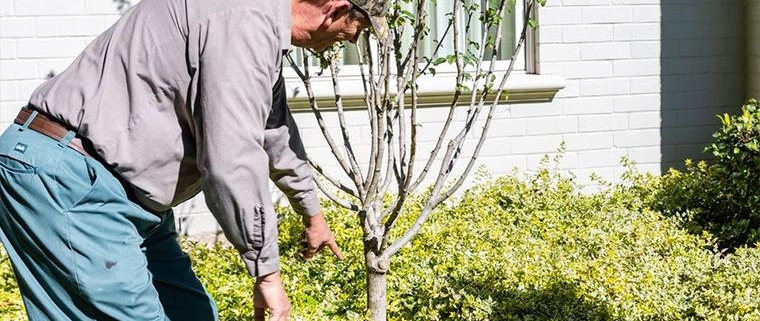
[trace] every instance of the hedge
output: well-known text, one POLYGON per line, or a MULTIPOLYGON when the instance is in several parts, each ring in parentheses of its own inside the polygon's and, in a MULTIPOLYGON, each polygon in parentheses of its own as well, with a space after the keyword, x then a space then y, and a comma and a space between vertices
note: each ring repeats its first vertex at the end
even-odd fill
MULTIPOLYGON (((546 166, 534 175, 515 174, 481 183, 434 214, 419 236, 394 259, 389 277, 389 320, 760 320, 760 250, 742 246, 729 255, 715 248, 715 239, 708 233, 695 235, 683 228, 677 218, 664 216, 647 207, 661 185, 657 177, 626 173, 627 183, 615 185, 608 184, 597 194, 583 194, 573 177, 564 177, 546 166)), ((280 221, 283 275, 294 309, 294 320, 365 320, 365 285, 360 236, 355 215, 325 203, 326 213, 348 260, 339 263, 327 254, 307 263, 297 259, 301 223, 295 214, 284 211, 280 221)), ((250 320, 252 284, 234 250, 221 245, 211 247, 184 241, 184 246, 194 260, 195 269, 219 305, 221 320, 250 320)), ((7 259, 0 266, 0 314, 4 320, 19 320, 23 313, 7 259)), ((413 200, 408 210, 413 213, 419 204, 413 200)))
POLYGON ((714 141, 704 150, 713 158, 706 161, 685 161, 685 171, 671 170, 663 176, 657 195, 652 201, 651 207, 680 220, 685 228, 694 233, 708 232, 715 235, 720 247, 732 252, 735 248, 747 245, 751 246, 760 241, 760 165, 760 107, 757 100, 750 99, 742 108, 739 115, 719 114, 721 128, 713 134, 714 141))

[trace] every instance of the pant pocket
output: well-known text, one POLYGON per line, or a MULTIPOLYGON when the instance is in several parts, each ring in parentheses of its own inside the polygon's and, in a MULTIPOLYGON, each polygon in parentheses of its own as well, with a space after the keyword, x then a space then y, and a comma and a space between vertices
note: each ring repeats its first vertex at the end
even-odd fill
POLYGON ((86 201, 98 182, 99 176, 94 164, 95 160, 79 154, 72 150, 64 150, 58 162, 57 166, 52 167, 52 171, 40 172, 43 180, 49 180, 50 184, 55 184, 56 198, 63 209, 68 211, 86 201))
POLYGON ((0 168, 7 172, 17 174, 35 174, 37 169, 33 166, 23 161, 13 157, 9 155, 0 155, 0 168))

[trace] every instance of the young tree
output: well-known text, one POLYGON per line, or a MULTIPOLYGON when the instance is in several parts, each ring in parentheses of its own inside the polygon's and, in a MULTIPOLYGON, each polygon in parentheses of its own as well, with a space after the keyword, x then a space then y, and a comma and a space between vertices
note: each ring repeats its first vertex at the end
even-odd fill
POLYGON ((422 55, 419 45, 429 35, 428 0, 388 0, 388 19, 390 27, 390 44, 379 46, 365 33, 363 42, 358 48, 360 59, 359 67, 364 85, 364 98, 371 128, 371 151, 363 169, 352 146, 344 114, 336 50, 320 55, 324 66, 328 66, 332 77, 338 120, 343 143, 338 145, 331 135, 312 89, 312 73, 309 64, 311 54, 302 51, 303 62, 290 61, 305 86, 312 110, 335 159, 350 180, 347 185, 328 172, 313 159, 309 160, 321 179, 316 180, 320 189, 334 202, 357 213, 362 230, 367 275, 368 307, 372 321, 386 320, 386 274, 391 266, 391 258, 416 236, 435 208, 449 198, 462 184, 473 168, 490 126, 494 111, 505 95, 504 88, 526 40, 527 31, 533 26, 536 8, 545 4, 546 0, 525 0, 522 25, 516 45, 512 48, 502 48, 502 19, 515 8, 515 0, 454 0, 445 32, 432 43, 438 44, 429 56, 422 55), (423 75, 435 74, 435 66, 446 63, 456 66, 456 86, 440 136, 420 171, 415 167, 418 154, 418 82, 423 75), (442 156, 433 184, 414 223, 397 238, 391 239, 391 231, 399 218, 404 214, 404 203, 424 182, 442 151, 442 156), (512 53, 509 67, 504 71, 496 71, 497 53, 501 50, 508 50, 512 53), (462 157, 464 140, 472 131, 477 133, 477 143, 471 155, 462 157), (462 127, 453 132, 455 109, 462 105, 467 107, 467 115, 462 127), (464 166, 462 174, 453 181, 449 180, 453 168, 461 160, 464 166), (470 28, 482 28, 482 39, 469 39, 470 28), (454 49, 444 55, 439 49, 447 41, 454 49), (488 111, 485 120, 479 117, 486 106, 488 111), (451 131, 453 136, 444 146, 444 142, 451 131))

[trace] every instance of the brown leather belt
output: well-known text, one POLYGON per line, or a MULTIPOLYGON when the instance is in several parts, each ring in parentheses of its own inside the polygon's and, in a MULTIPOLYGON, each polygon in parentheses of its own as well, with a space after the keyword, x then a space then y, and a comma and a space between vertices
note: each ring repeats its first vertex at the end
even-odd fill
MULTIPOLYGON (((44 135, 59 141, 62 140, 69 131, 65 126, 43 114, 39 112, 29 125, 28 128, 44 135)), ((84 148, 82 139, 76 136, 68 145, 71 148, 86 156, 94 157, 84 148)), ((28 120, 34 110, 25 106, 21 110, 14 121, 16 124, 23 125, 28 120)))

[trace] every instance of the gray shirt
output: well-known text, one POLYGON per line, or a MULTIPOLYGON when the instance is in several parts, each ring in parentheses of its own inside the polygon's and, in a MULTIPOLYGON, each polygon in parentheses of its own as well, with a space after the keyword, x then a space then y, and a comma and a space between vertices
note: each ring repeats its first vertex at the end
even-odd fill
POLYGON ((268 185, 269 177, 286 194, 295 210, 302 215, 315 215, 320 211, 319 201, 313 186, 312 176, 298 132, 285 103, 284 90, 280 81, 282 52, 290 46, 290 0, 143 0, 129 10, 110 28, 95 39, 65 71, 41 85, 32 95, 29 103, 76 129, 79 135, 90 140, 101 158, 131 185, 139 202, 153 211, 163 211, 190 198, 202 190, 208 205, 229 239, 240 252, 252 276, 267 274, 279 269, 276 239, 276 218, 268 185))

